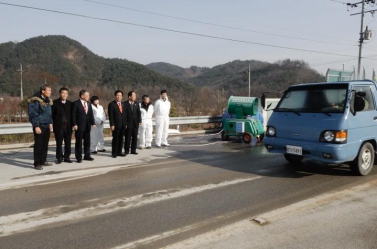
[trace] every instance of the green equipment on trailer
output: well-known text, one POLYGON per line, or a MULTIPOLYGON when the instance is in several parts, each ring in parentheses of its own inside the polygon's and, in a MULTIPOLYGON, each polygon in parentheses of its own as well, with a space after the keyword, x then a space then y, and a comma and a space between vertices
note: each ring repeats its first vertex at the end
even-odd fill
POLYGON ((243 143, 251 143, 253 137, 256 137, 264 134, 263 126, 259 119, 254 118, 248 119, 247 116, 256 116, 258 112, 259 106, 258 98, 254 97, 246 97, 230 96, 228 103, 228 113, 237 117, 235 118, 230 118, 226 119, 223 125, 222 138, 224 140, 228 140, 230 136, 235 136, 242 137, 243 143))

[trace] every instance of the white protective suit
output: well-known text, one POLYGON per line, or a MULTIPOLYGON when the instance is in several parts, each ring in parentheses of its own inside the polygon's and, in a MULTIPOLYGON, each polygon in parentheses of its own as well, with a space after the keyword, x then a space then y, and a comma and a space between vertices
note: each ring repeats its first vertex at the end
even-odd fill
POLYGON ((154 112, 154 108, 152 104, 151 103, 148 107, 148 111, 142 107, 142 103, 140 103, 140 107, 141 113, 142 122, 140 126, 139 127, 139 147, 145 148, 146 147, 150 147, 152 142, 152 133, 153 129, 152 122, 152 116, 154 112))
POLYGON ((161 98, 155 102, 154 111, 155 111, 156 119, 156 135, 155 142, 157 146, 166 145, 168 145, 167 139, 168 135, 169 123, 169 117, 171 105, 171 104, 167 97, 165 101, 161 98))
POLYGON ((103 129, 104 125, 103 124, 106 120, 106 115, 102 106, 98 104, 96 108, 96 106, 92 104, 94 119, 96 127, 94 129, 92 126, 90 136, 91 142, 90 151, 93 152, 104 149, 104 140, 103 129))

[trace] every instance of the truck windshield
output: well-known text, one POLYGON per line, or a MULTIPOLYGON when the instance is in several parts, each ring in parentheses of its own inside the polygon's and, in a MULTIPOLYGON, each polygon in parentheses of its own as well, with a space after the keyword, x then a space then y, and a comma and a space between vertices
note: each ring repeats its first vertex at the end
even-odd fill
POLYGON ((292 87, 287 90, 277 106, 273 111, 282 112, 287 112, 302 113, 309 112, 318 113, 318 112, 327 114, 332 113, 344 113, 347 98, 348 84, 336 84, 326 83, 328 84, 309 85, 305 86, 305 85, 300 86, 292 87))

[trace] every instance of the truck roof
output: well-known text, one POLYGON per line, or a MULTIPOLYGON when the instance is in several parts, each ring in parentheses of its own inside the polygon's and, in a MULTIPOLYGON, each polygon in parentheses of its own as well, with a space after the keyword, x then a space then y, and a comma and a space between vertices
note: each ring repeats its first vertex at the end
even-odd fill
POLYGON ((349 83, 354 85, 361 84, 369 83, 373 84, 377 86, 377 83, 371 80, 355 80, 351 81, 346 81, 332 82, 328 82, 310 83, 303 83, 289 86, 292 87, 309 86, 321 85, 336 84, 349 84, 349 83))

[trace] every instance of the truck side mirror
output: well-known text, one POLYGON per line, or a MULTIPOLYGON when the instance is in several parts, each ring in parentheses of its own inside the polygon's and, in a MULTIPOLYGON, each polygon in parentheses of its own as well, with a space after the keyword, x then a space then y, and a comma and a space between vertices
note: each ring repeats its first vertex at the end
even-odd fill
POLYGON ((266 96, 264 92, 261 97, 261 103, 263 110, 265 108, 266 100, 266 96))
POLYGON ((350 110, 353 115, 356 115, 356 112, 362 111, 365 107, 365 101, 363 97, 367 96, 365 92, 357 92, 353 91, 352 93, 351 108, 350 110))

